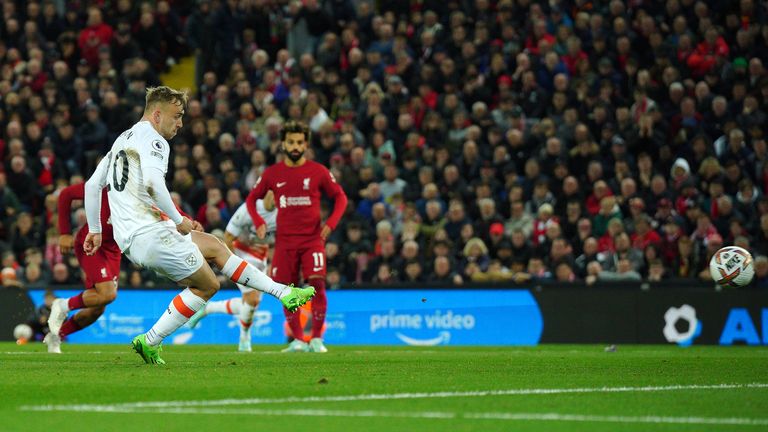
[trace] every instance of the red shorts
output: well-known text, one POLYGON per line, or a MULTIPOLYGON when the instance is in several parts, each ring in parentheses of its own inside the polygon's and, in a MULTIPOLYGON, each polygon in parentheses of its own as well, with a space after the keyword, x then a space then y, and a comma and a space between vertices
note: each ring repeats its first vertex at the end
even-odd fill
POLYGON ((82 236, 79 231, 75 240, 74 249, 76 257, 85 275, 85 287, 88 289, 92 288, 95 284, 108 281, 117 281, 120 272, 121 252, 119 248, 113 239, 105 240, 95 254, 90 256, 86 254, 83 248, 86 232, 82 236))
POLYGON ((299 269, 305 281, 312 276, 319 276, 324 278, 326 274, 326 269, 325 248, 323 242, 314 242, 304 246, 298 247, 287 246, 281 247, 279 241, 275 244, 271 269, 271 277, 277 282, 285 284, 299 284, 299 269))

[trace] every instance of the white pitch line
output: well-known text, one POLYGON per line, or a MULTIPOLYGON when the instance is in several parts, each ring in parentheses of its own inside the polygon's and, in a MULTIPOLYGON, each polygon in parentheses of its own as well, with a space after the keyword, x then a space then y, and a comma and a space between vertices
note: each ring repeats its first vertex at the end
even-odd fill
POLYGON ((730 417, 726 418, 704 417, 685 417, 651 416, 582 415, 574 414, 543 413, 468 413, 463 415, 463 418, 472 419, 507 420, 548 421, 583 422, 637 423, 691 424, 720 425, 734 425, 757 426, 768 425, 768 418, 752 418, 730 417))
POLYGON ((422 412, 362 410, 287 409, 282 410, 246 408, 216 408, 174 407, 145 410, 137 407, 129 408, 125 407, 116 412, 127 413, 158 414, 227 415, 276 416, 331 417, 400 418, 433 419, 498 420, 507 421, 537 421, 624 423, 673 424, 760 426, 768 426, 768 418, 755 418, 733 417, 722 418, 714 417, 691 417, 592 415, 550 413, 505 413, 501 412, 469 413, 443 412, 426 411, 422 412))
POLYGON ((595 393, 616 393, 713 390, 768 388, 768 383, 749 383, 747 384, 679 385, 659 386, 623 387, 565 388, 544 388, 448 392, 375 394, 273 398, 226 399, 214 400, 164 401, 131 402, 112 404, 31 405, 26 405, 18 408, 27 411, 65 411, 88 412, 122 412, 126 409, 141 408, 170 408, 276 404, 285 403, 337 402, 360 401, 418 399, 447 398, 530 395, 574 394, 595 393))

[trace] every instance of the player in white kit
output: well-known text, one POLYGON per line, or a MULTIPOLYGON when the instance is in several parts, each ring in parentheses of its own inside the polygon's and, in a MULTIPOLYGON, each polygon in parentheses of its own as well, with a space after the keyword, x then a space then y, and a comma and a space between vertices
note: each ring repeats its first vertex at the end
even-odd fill
MULTIPOLYGON (((248 212, 246 205, 242 204, 236 211, 226 227, 224 235, 226 244, 235 254, 265 273, 268 266, 268 257, 270 245, 274 244, 274 235, 276 228, 277 209, 275 207, 273 194, 270 190, 263 200, 256 201, 257 211, 266 222, 267 232, 264 239, 260 239, 257 235, 253 221, 248 212)), ((239 352, 251 352, 251 327, 255 310, 257 309, 262 297, 261 292, 240 284, 236 284, 242 293, 242 298, 231 298, 226 300, 214 301, 209 302, 190 319, 188 324, 190 328, 195 328, 200 320, 209 314, 221 313, 239 316, 240 337, 239 342, 239 352)))
POLYGON ((219 289, 219 283, 207 261, 214 263, 223 274, 235 282, 276 296, 288 308, 294 310, 314 296, 314 289, 288 286, 277 283, 241 258, 233 255, 221 241, 209 234, 193 230, 193 222, 179 213, 164 182, 170 156, 170 147, 167 140, 173 138, 181 127, 187 97, 185 93, 162 86, 147 90, 145 111, 140 121, 116 139, 110 151, 100 162, 85 187, 85 206, 89 230, 84 243, 84 251, 92 255, 101 245, 101 225, 100 221, 101 189, 107 187, 115 240, 124 254, 136 264, 153 270, 187 288, 175 297, 151 329, 133 339, 133 348, 146 363, 165 364, 160 356, 162 340, 187 322, 219 289))

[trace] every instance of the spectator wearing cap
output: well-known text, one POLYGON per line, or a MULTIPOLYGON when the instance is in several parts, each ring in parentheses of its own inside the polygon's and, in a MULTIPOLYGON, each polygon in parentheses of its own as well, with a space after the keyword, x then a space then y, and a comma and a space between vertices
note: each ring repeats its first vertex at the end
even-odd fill
POLYGON ((498 256, 497 252, 500 244, 508 240, 505 235, 503 223, 497 222, 492 224, 489 228, 488 241, 487 245, 489 249, 489 254, 494 258, 498 256))
POLYGON ((654 218, 657 224, 661 225, 665 223, 671 219, 669 218, 674 218, 678 217, 677 213, 672 207, 672 201, 669 200, 669 198, 662 198, 658 203, 656 207, 656 213, 654 214, 654 218))
POLYGON ((495 258, 499 260, 500 263, 503 267, 511 269, 513 267, 513 263, 515 259, 513 243, 510 239, 504 237, 496 246, 495 258))

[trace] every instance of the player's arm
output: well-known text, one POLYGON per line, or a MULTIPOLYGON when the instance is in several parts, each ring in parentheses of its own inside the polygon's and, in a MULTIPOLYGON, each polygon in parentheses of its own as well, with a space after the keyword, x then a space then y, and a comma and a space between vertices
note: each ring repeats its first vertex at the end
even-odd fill
POLYGON ((201 223, 197 221, 190 215, 185 212, 182 208, 180 204, 181 202, 181 198, 179 194, 175 192, 172 192, 171 195, 173 202, 180 214, 184 217, 188 219, 192 222, 192 230, 195 231, 203 232, 204 228, 201 223))
POLYGON ((257 236, 261 239, 265 238, 266 234, 266 224, 263 218, 258 212, 256 205, 256 201, 264 197, 269 189, 268 180, 266 176, 267 171, 265 171, 261 178, 257 182, 254 188, 252 189, 247 197, 245 202, 247 210, 256 228, 257 236))
POLYGON ((177 230, 182 234, 187 235, 192 229, 192 223, 189 218, 185 218, 178 210, 165 183, 165 175, 167 171, 170 152, 168 143, 158 137, 158 139, 154 139, 149 146, 139 146, 139 151, 141 159, 141 167, 142 175, 147 192, 154 201, 159 210, 169 217, 177 227, 177 230))
POLYGON ((334 208, 321 232, 321 238, 326 239, 337 226, 346 209, 348 202, 347 196, 343 189, 336 181, 329 170, 325 169, 324 173, 325 175, 324 180, 321 184, 323 190, 328 197, 334 200, 334 208))
POLYGON ((93 255, 101 245, 101 233, 102 229, 101 222, 102 189, 106 186, 108 169, 111 158, 111 152, 102 158, 92 175, 85 184, 84 189, 84 204, 89 231, 84 242, 84 250, 89 255, 93 255))
POLYGON ((190 232, 192 228, 192 224, 190 220, 181 215, 173 201, 165 183, 165 176, 162 170, 154 166, 142 166, 142 174, 148 193, 154 200, 158 208, 170 218, 182 234, 186 234, 190 232))
POLYGON ((62 189, 59 193, 57 206, 58 214, 57 225, 59 233, 59 246, 62 254, 67 254, 71 252, 74 244, 74 238, 72 234, 71 219, 71 209, 73 200, 83 200, 85 195, 85 183, 79 183, 62 189))

